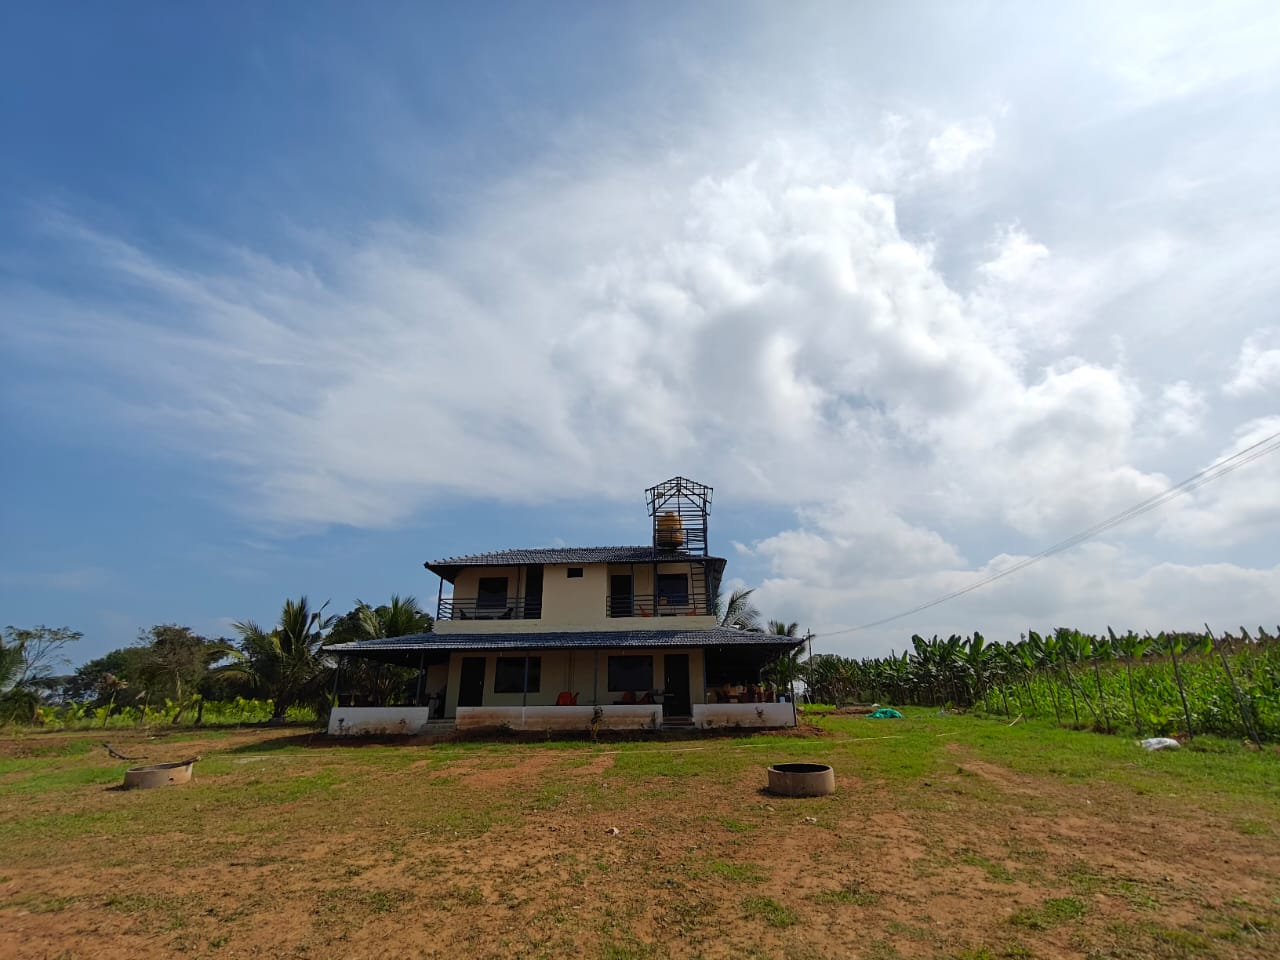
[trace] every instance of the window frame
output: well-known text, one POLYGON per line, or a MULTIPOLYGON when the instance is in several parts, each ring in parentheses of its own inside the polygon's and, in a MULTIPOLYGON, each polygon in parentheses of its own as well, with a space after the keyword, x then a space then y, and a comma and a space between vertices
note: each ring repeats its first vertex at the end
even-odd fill
MULTIPOLYGON (((655 658, 653 654, 610 654, 607 659, 606 679, 607 693, 619 693, 641 691, 647 692, 655 689, 654 684, 655 658), (647 661, 648 685, 615 686, 615 678, 614 667, 615 661, 647 661)), ((638 676, 627 676, 618 678, 618 682, 624 679, 642 679, 638 676)), ((633 663, 629 669, 644 669, 639 663, 633 663)), ((623 665, 619 663, 619 670, 623 665)))
POLYGON ((525 657, 496 657, 493 687, 493 694, 523 694, 540 692, 541 666, 541 656, 531 656, 525 657), (528 665, 528 686, 525 685, 526 670, 526 660, 528 665), (508 686, 502 686, 505 680, 508 686))

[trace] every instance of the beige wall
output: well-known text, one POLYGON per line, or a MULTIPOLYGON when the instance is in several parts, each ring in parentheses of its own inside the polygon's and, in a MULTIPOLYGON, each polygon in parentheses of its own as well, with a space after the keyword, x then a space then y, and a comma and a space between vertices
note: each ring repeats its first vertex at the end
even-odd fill
POLYGON ((584 575, 580 578, 568 578, 569 565, 556 565, 545 566, 542 619, 543 625, 552 627, 563 626, 592 627, 606 620, 605 600, 607 595, 607 564, 580 565, 584 575))
MULTIPOLYGON (((435 629, 442 634, 463 633, 503 633, 524 632, 534 629, 615 629, 658 628, 658 622, 670 629, 704 629, 717 625, 706 606, 708 598, 699 597, 692 615, 681 614, 681 623, 673 624, 674 616, 653 616, 655 609, 651 600, 638 605, 649 615, 626 618, 608 618, 606 602, 611 574, 634 574, 634 594, 651 596, 654 592, 654 569, 652 564, 597 564, 581 564, 583 577, 568 578, 569 564, 545 565, 544 570, 542 614, 539 620, 452 620, 440 622, 435 629)), ((462 569, 453 586, 452 595, 460 601, 474 601, 480 577, 507 577, 509 597, 523 596, 526 591, 521 567, 476 567, 462 569)), ((693 564, 686 561, 658 564, 658 573, 686 573, 693 587, 693 564)))

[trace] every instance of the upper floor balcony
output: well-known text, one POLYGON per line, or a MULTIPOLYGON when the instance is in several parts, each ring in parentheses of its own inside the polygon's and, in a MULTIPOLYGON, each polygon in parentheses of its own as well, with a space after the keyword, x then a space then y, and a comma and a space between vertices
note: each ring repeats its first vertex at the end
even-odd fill
POLYGON ((605 603, 605 614, 606 618, 640 617, 711 616, 715 613, 705 594, 684 592, 670 594, 637 594, 627 593, 607 596, 605 603))
POLYGON ((528 600, 519 596, 510 597, 489 595, 469 598, 443 597, 438 602, 436 621, 499 620, 515 620, 540 619, 542 612, 541 599, 528 600))

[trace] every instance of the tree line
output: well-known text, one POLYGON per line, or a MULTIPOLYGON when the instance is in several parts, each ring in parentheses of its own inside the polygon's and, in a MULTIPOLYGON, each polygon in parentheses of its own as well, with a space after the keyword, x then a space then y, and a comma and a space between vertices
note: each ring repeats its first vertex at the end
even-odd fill
MULTIPOLYGON (((67 674, 71 650, 84 634, 65 627, 8 628, 0 636, 0 723, 39 723, 53 709, 76 705, 79 715, 101 717, 104 722, 115 713, 166 706, 165 714, 174 724, 185 720, 202 723, 208 703, 251 700, 269 701, 272 721, 283 721, 294 707, 322 716, 328 709, 334 662, 323 650, 331 644, 431 631, 434 622, 413 597, 393 595, 389 602, 375 606, 358 600, 351 610, 340 616, 326 614, 327 603, 314 610, 306 596, 284 601, 277 623, 267 628, 250 619, 233 624, 236 638, 209 638, 178 624, 162 624, 140 631, 135 643, 90 660, 67 674)), ((388 678, 356 665, 351 679, 354 686, 367 685, 373 699, 388 678)))

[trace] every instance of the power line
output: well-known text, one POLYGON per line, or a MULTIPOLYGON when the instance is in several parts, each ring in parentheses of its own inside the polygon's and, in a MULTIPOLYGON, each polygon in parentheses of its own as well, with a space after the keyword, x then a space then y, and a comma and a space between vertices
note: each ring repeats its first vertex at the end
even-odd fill
POLYGON ((1078 545, 1102 533, 1161 506, 1170 501, 1223 477, 1249 463, 1280 449, 1280 432, 1277 432, 1217 462, 1172 487, 1062 541, 1033 556, 1025 558, 1004 570, 988 576, 965 587, 941 596, 903 612, 857 626, 815 636, 832 637, 880 626, 912 615, 957 598, 1018 572, 1049 557, 1078 545))

